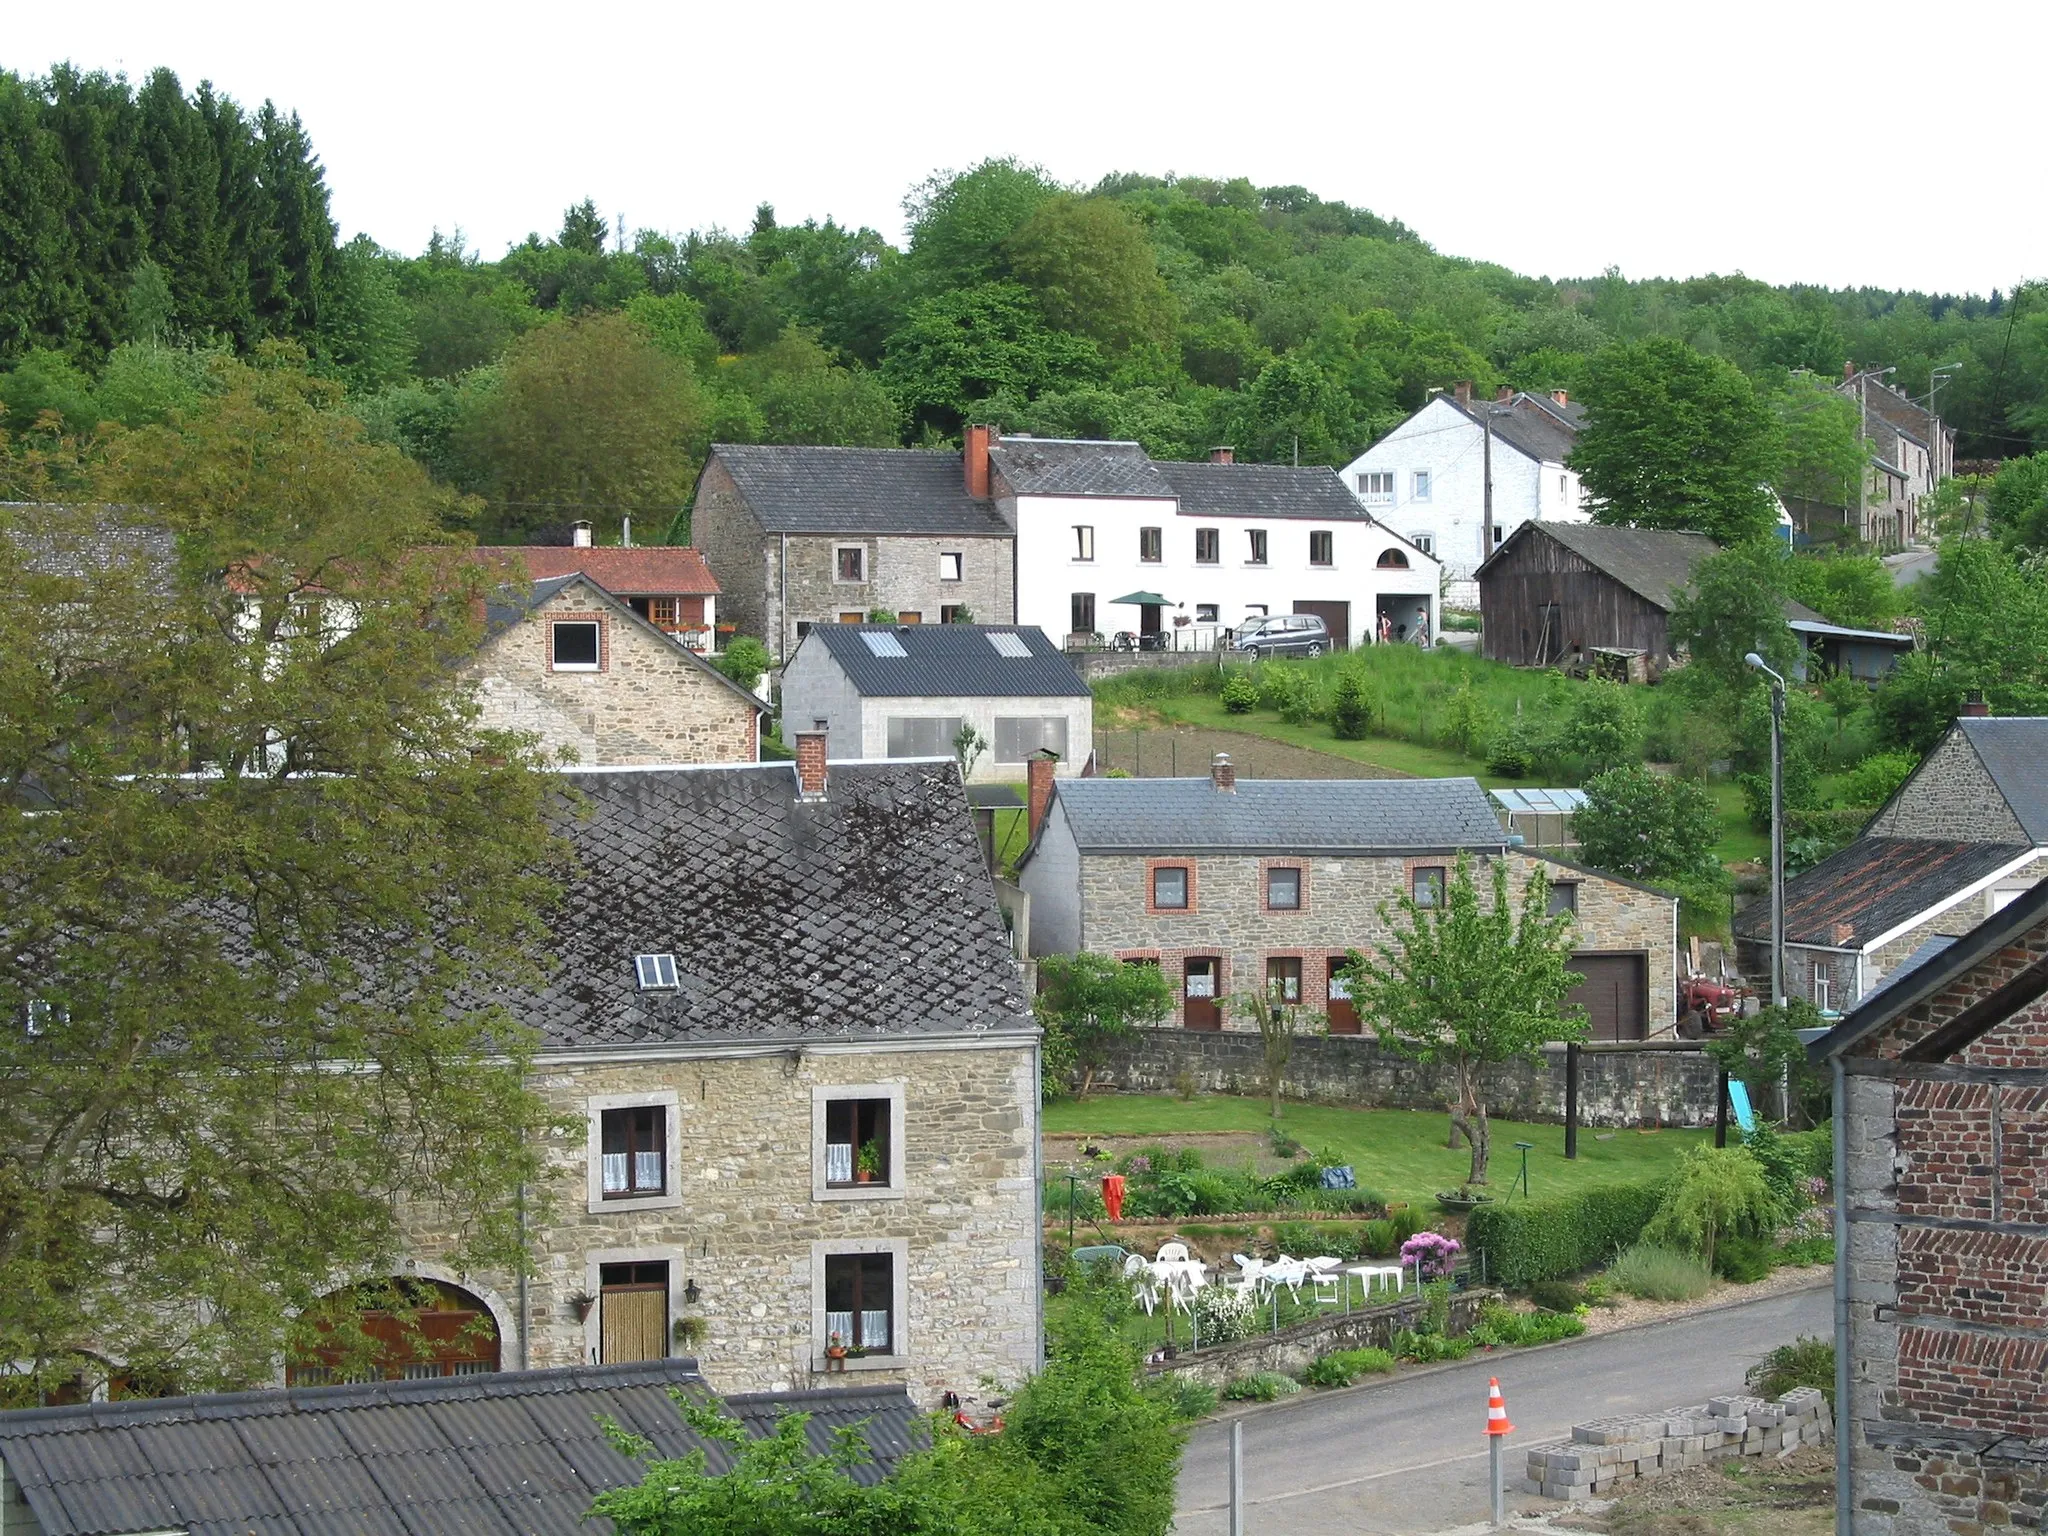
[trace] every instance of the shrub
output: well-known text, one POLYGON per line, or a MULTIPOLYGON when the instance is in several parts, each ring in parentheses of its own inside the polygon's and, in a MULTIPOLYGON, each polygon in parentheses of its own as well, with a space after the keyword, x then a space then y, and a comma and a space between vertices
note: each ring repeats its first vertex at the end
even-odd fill
POLYGON ((1401 1239, 1396 1236, 1394 1222, 1390 1219, 1382 1218, 1365 1222, 1358 1234, 1356 1256, 1362 1259, 1392 1258, 1399 1250, 1401 1239))
POLYGON ((1747 1384, 1755 1395, 1773 1399, 1800 1387, 1814 1387, 1823 1392, 1832 1408, 1835 1396, 1835 1350, 1832 1341, 1816 1337, 1804 1336, 1773 1350, 1747 1372, 1747 1384))
POLYGON ((1208 1285, 1197 1292, 1194 1305, 1194 1317, 1203 1343, 1226 1343, 1249 1337, 1258 1327, 1258 1309, 1252 1292, 1218 1285, 1208 1285))
POLYGON ((1771 1245, 1761 1237, 1747 1236, 1724 1237, 1716 1249, 1714 1271, 1724 1279, 1736 1284, 1749 1284, 1766 1278, 1772 1270, 1775 1255, 1771 1245))
POLYGON ((1784 1146, 1793 1150, 1799 1157, 1801 1170, 1807 1177, 1831 1180, 1833 1175, 1833 1154, 1832 1123, 1825 1121, 1814 1128, 1806 1131, 1781 1134, 1779 1140, 1784 1146))
POLYGON ((1538 1307, 1555 1312, 1572 1312, 1587 1302, 1588 1298, 1580 1287, 1561 1280, 1546 1280, 1537 1282, 1529 1287, 1530 1298, 1538 1307))
POLYGON ((1758 1162, 1781 1214, 1788 1215, 1797 1211, 1806 1204, 1806 1148, 1786 1142, 1766 1121, 1758 1119, 1753 1130, 1743 1136, 1743 1146, 1758 1162))
POLYGON ((1640 762, 1642 735, 1629 689, 1611 682, 1593 680, 1576 692, 1558 744, 1562 752, 1579 764, 1584 775, 1591 776, 1640 762))
POLYGON ((1585 1331, 1585 1324, 1576 1314, 1567 1312, 1520 1313, 1495 1305, 1482 1308, 1480 1319, 1469 1336, 1477 1344, 1490 1347, 1525 1347, 1581 1336, 1585 1331))
POLYGON ((1225 1386, 1222 1395, 1226 1400, 1240 1401, 1271 1402, 1300 1391, 1300 1384, 1279 1372, 1261 1371, 1250 1376, 1234 1379, 1225 1386))
POLYGON ((1259 704, 1260 688, 1247 671, 1234 669, 1226 678, 1220 692, 1221 701, 1228 712, 1234 714, 1248 714, 1259 704))
POLYGON ((1302 1258, 1320 1256, 1322 1238, 1311 1224, 1303 1222, 1284 1222, 1275 1225, 1274 1242, 1279 1251, 1293 1257, 1302 1258))
POLYGON ((1363 740, 1370 730, 1373 704, 1365 679, 1357 670, 1344 672, 1336 685, 1330 716, 1333 733, 1339 740, 1363 740))
POLYGON ((1186 1374, 1175 1372, 1153 1377, 1141 1387, 1141 1394, 1164 1411, 1173 1422, 1184 1423, 1200 1419, 1214 1410, 1219 1399, 1216 1390, 1186 1374))
POLYGON ((1492 773, 1513 778, 1528 778, 1534 776, 1548 749, 1539 730, 1530 718, 1518 716, 1506 727, 1495 732, 1490 741, 1487 754, 1487 766, 1492 773))
POLYGON ((1424 1364, 1465 1359, 1471 1352, 1475 1343, 1469 1338, 1453 1338, 1441 1335, 1404 1331, 1394 1336, 1393 1346, 1400 1357, 1424 1364))
POLYGON ((1777 1261, 1782 1265, 1799 1266, 1833 1264, 1836 1258, 1836 1244, 1832 1234, 1796 1238, 1784 1244, 1777 1252, 1777 1261))
POLYGON ((1329 1352, 1317 1359, 1303 1375, 1304 1383, 1311 1386, 1329 1388, 1348 1386, 1359 1376, 1367 1374, 1382 1374, 1392 1371, 1396 1363, 1395 1356, 1375 1347, 1329 1352))
POLYGON ((1643 1232, 1649 1240, 1695 1254, 1711 1269, 1719 1241, 1728 1236, 1757 1236, 1770 1231, 1782 1211, 1759 1159, 1749 1148, 1694 1147, 1686 1153, 1657 1213, 1643 1232))
POLYGON ((1479 1207, 1468 1217, 1468 1244, 1476 1256, 1483 1256, 1486 1277, 1492 1283, 1517 1287, 1576 1273, 1602 1263, 1639 1238, 1663 1201, 1665 1186, 1662 1182, 1607 1184, 1556 1199, 1493 1203, 1479 1207))
POLYGON ((1616 1288, 1641 1299, 1661 1301, 1684 1301, 1697 1299, 1710 1289, 1714 1277, 1707 1266, 1692 1255, 1640 1241, 1618 1255, 1607 1272, 1616 1288))
POLYGON ((729 642, 727 649, 714 658, 716 666, 733 682, 750 691, 755 688, 761 675, 773 665, 773 657, 762 642, 750 636, 738 636, 729 642))
POLYGON ((1492 715, 1484 700, 1473 689, 1471 680, 1467 677, 1446 701, 1440 734, 1440 741, 1466 756, 1484 757, 1495 728, 1492 715))
POLYGON ((1430 1231, 1422 1231, 1404 1241, 1400 1251, 1401 1263, 1416 1267, 1418 1278, 1425 1281, 1449 1274, 1462 1247, 1458 1240, 1430 1231))

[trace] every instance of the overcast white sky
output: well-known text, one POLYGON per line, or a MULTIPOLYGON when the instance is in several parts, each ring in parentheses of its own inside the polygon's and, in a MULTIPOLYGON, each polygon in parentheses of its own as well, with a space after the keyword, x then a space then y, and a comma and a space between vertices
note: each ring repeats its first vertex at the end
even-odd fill
POLYGON ((2039 184, 2040 84, 2048 6, 2031 3, 1784 0, 1687 6, 1657 3, 1160 4, 678 3, 301 5, 0 0, 0 66, 35 74, 61 59, 140 76, 164 64, 191 87, 204 77, 250 106, 267 97, 303 115, 326 166, 338 223, 405 252, 456 226, 492 257, 587 194, 633 227, 743 226, 763 199, 787 222, 829 214, 901 238, 903 193, 933 170, 1011 153, 1083 185, 1112 170, 1248 177, 1261 184, 1293 183, 1404 221, 1440 250, 1552 276, 1742 272, 1767 280, 1981 292, 2048 272, 2048 203, 2039 184))

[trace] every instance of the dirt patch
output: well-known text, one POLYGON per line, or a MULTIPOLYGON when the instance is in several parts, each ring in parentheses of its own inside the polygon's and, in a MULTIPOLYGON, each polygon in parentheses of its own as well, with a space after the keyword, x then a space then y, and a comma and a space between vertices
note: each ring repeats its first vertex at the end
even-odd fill
POLYGON ((1111 1165, 1084 1157, 1084 1148, 1094 1147, 1116 1159, 1148 1147, 1192 1148, 1199 1152, 1206 1168, 1234 1168, 1250 1162, 1262 1176, 1270 1176, 1288 1165, 1272 1154, 1269 1136, 1250 1132, 1172 1134, 1110 1135, 1075 1133, 1046 1134, 1042 1137, 1043 1161, 1049 1174, 1084 1172, 1092 1179, 1112 1169, 1111 1165))
POLYGON ((1586 1318, 1588 1334, 1600 1334, 1644 1323, 1679 1317, 1696 1311, 1738 1301, 1748 1301, 1809 1288, 1831 1278, 1831 1266, 1789 1266, 1775 1270, 1764 1280, 1741 1286, 1718 1280, 1704 1296, 1689 1302, 1658 1302, 1618 1296, 1616 1306, 1592 1306, 1586 1318))
POLYGON ((1378 765, 1280 742, 1260 735, 1196 727, 1168 727, 1122 719, 1115 728, 1098 728, 1093 734, 1098 774, 1114 768, 1135 777, 1195 777, 1207 774, 1215 753, 1229 753, 1239 778, 1335 779, 1381 779, 1414 777, 1378 765))
POLYGON ((1556 1515, 1550 1523, 1554 1530, 1597 1533, 1601 1536, 1825 1536, 1833 1530, 1834 1466, 1832 1450, 1807 1446, 1782 1459, 1730 1459, 1647 1480, 1600 1509, 1556 1515))

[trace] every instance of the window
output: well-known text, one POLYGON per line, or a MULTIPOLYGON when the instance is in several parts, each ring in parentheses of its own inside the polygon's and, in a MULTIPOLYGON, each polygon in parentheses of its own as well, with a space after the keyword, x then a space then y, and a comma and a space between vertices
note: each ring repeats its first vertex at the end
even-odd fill
POLYGON ((1446 871, 1444 866, 1420 866, 1411 871, 1411 898, 1419 907, 1430 908, 1441 907, 1444 896, 1446 871))
POLYGON ((1092 562, 1095 557, 1094 527, 1087 525, 1075 525, 1073 529, 1074 537, 1074 549, 1072 558, 1079 562, 1092 562))
POLYGON ((887 722, 887 740, 886 755, 891 758, 925 758, 950 756, 961 725, 961 717, 888 717, 887 722))
POLYGON ((1158 528, 1140 528, 1139 533, 1139 558, 1142 563, 1160 563, 1163 558, 1163 537, 1162 530, 1158 528))
POLYGON ((646 616, 652 624, 665 629, 679 627, 682 622, 682 599, 675 597, 653 597, 648 600, 646 616))
POLYGON ((1424 555, 1433 557, 1434 551, 1434 534, 1427 532, 1417 532, 1409 535, 1410 542, 1424 555))
POLYGON ((1579 882, 1563 881, 1550 884, 1548 896, 1548 910, 1551 915, 1576 914, 1579 909, 1579 882))
POLYGON ((1031 659, 1032 653, 1028 643, 1021 634, 1010 631, 999 631, 986 634, 985 637, 993 650, 999 655, 1008 659, 1031 659))
POLYGON ((1276 866, 1266 869, 1266 884, 1265 903, 1268 910, 1281 911, 1299 911, 1302 906, 1302 870, 1296 866, 1276 866))
POLYGON ((1361 472, 1357 477, 1358 492, 1363 496, 1370 499, 1392 500, 1394 493, 1394 473, 1390 471, 1361 472))
POLYGON ((1568 491, 1568 476, 1560 474, 1559 491, 1560 497, 1566 496, 1568 491))
POLYGON ((1267 563, 1267 531, 1263 529, 1247 529, 1248 542, 1247 564, 1263 565, 1267 563))
POLYGON ((918 625, 923 622, 922 613, 918 611, 908 610, 898 610, 897 621, 900 625, 918 625))
POLYGON ((950 624, 967 622, 964 616, 968 611, 967 605, 942 605, 940 612, 942 624, 950 624))
POLYGON ((1271 957, 1267 963, 1267 982, 1268 994, 1271 1001, 1286 1004, 1299 1004, 1302 999, 1302 960, 1298 957, 1271 957))
POLYGON ((1309 561, 1312 566, 1332 566, 1334 562, 1334 536, 1331 530, 1313 530, 1309 536, 1309 561))
POLYGON ((1383 569, 1408 569, 1410 564, 1405 552, 1395 548, 1390 548, 1381 552, 1376 561, 1377 567, 1383 569))
POLYGON ((939 580, 944 581, 960 581, 964 579, 964 555, 960 552, 942 552, 939 556, 939 580))
POLYGON ((1348 955, 1338 954, 1330 957, 1330 967, 1327 990, 1328 999, 1333 1003, 1351 1001, 1351 977, 1344 968, 1348 963, 1348 955))
POLYGON ((584 621, 556 621, 551 626, 551 664, 554 671, 597 671, 600 665, 600 624, 594 620, 584 621))
POLYGON ((847 1189, 867 1185, 889 1186, 893 1181, 891 1101, 885 1098, 866 1099, 842 1098, 825 1102, 824 1181, 828 1189, 847 1189))
POLYGON ((1195 533, 1195 559, 1198 564, 1220 564, 1220 530, 1215 528, 1196 528, 1195 533))
POLYGON ((994 761, 1005 764, 1024 763, 1040 750, 1050 750, 1063 760, 1068 751, 1068 720, 1063 716, 1037 717, 997 717, 994 722, 994 761))
POLYGON ((875 1355, 891 1355, 899 1353, 895 1325, 896 1257, 895 1253, 827 1254, 823 1260, 823 1274, 825 1345, 836 1342, 845 1348, 875 1355))
POLYGON ((601 1153, 601 1193, 606 1200, 666 1194, 666 1107, 661 1104, 602 1110, 601 1153))
POLYGON ((1492 530, 1492 546, 1497 549, 1503 541, 1505 529, 1500 524, 1495 524, 1492 530))
POLYGON ((27 1003, 25 1015, 25 1028, 27 1036, 31 1038, 40 1037, 53 1027, 61 1026, 69 1022, 68 1009, 43 998, 33 998, 27 1003))
POLYGON ((857 625, 866 622, 866 615, 864 611, 842 611, 837 614, 837 622, 850 625, 857 625))
POLYGON ((1431 499, 1432 479, 1430 470, 1413 471, 1411 487, 1411 501, 1426 502, 1431 499))
POLYGON ((668 1352, 668 1317, 669 1265, 664 1261, 640 1261, 602 1264, 599 1268, 600 1290, 599 1325, 601 1362, 609 1364, 667 1358, 668 1352))
POLYGON ((1070 602, 1070 632, 1078 634, 1091 634, 1096 631, 1095 598, 1093 593, 1073 593, 1070 602))
POLYGON ((1248 604, 1246 608, 1247 616, 1251 618, 1263 618, 1268 616, 1269 609, 1267 604, 1248 604))
POLYGON ((1219 605, 1212 603, 1197 603, 1195 610, 1195 621, 1199 623, 1219 623, 1219 605))
POLYGON ((672 952, 636 955, 636 970, 640 990, 672 989, 678 986, 676 961, 672 952))
POLYGON ((854 545, 835 546, 835 581, 842 583, 864 583, 867 579, 867 554, 865 546, 854 545))
POLYGON ((799 641, 808 636, 813 627, 812 621, 798 621, 796 625, 796 635, 799 641))
POLYGON ((1184 865, 1162 865, 1154 867, 1151 873, 1152 906, 1156 909, 1170 911, 1186 911, 1190 905, 1190 884, 1188 867, 1184 865))
POLYGON ((907 659, 907 653, 898 637, 889 632, 872 630, 861 633, 860 638, 871 655, 878 659, 907 659))

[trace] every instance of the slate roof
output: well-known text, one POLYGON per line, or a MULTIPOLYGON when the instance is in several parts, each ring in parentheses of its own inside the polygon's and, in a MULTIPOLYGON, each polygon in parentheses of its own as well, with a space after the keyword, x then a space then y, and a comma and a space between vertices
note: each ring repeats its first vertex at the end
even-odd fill
MULTIPOLYGON (((1521 393, 1513 397, 1504 413, 1492 417, 1495 440, 1504 441, 1537 462, 1565 462, 1576 443, 1578 421, 1583 415, 1583 406, 1558 406, 1552 401, 1521 393)), ((1469 406, 1461 404, 1453 395, 1438 397, 1476 423, 1483 424, 1485 412, 1502 409, 1499 402, 1475 402, 1469 406)))
POLYGON ((730 474, 763 530, 769 533, 952 534, 1008 537, 1013 533, 991 501, 967 496, 960 455, 946 451, 809 446, 716 444, 711 454, 730 474))
POLYGON ((527 578, 538 582, 579 571, 590 576, 611 592, 624 596, 716 596, 721 590, 698 549, 680 546, 478 546, 473 555, 483 561, 523 564, 527 578))
POLYGON ((1882 978, 1858 1001, 1865 1001, 1880 992, 1901 982, 1958 942, 1954 936, 1936 935, 1925 940, 1909 955, 1882 978))
POLYGON ((1080 778, 1057 781, 1054 792, 1084 853, 1139 853, 1260 852, 1275 853, 1438 851, 1503 847, 1506 839, 1486 793, 1473 778, 1394 780, 1238 780, 1233 791, 1218 790, 1208 777, 1192 779, 1080 778))
POLYGON ((803 643, 821 645, 839 665, 858 692, 867 697, 956 696, 1004 697, 1087 696, 1091 690, 1067 658, 1038 627, 926 624, 894 626, 825 624, 813 626, 803 643), (991 643, 990 635, 1014 635, 1031 651, 1028 657, 1006 657, 991 643), (906 654, 901 657, 877 656, 863 636, 890 635, 906 654))
POLYGON ((1308 518, 1327 521, 1368 522, 1373 520, 1344 486, 1336 471, 1327 467, 1232 463, 1157 461, 1155 466, 1179 496, 1181 516, 1219 516, 1267 519, 1308 518))
POLYGON ((179 554, 176 536, 169 529, 143 524, 128 513, 113 507, 98 507, 88 520, 74 520, 79 508, 74 505, 27 502, 0 502, 0 524, 6 525, 31 570, 41 575, 82 579, 131 561, 157 570, 159 590, 166 590, 175 579, 179 554), (37 514, 60 514, 56 528, 37 514))
POLYGON ((824 799, 800 800, 793 765, 565 770, 561 779, 579 802, 558 812, 580 866, 549 924, 559 969, 541 985, 497 988, 475 1000, 503 1005, 554 1049, 773 1039, 854 1039, 1032 1030, 1029 1005, 1003 927, 954 761, 833 763, 824 799), (673 990, 639 990, 635 956, 673 953, 680 984, 673 990))
MULTIPOLYGON (((648 1440, 663 1460, 704 1449, 712 1472, 729 1469, 731 1453, 689 1431, 669 1394, 672 1387, 712 1401, 691 1359, 0 1412, 0 1453, 46 1536, 178 1531, 205 1536, 593 1536, 611 1526, 583 1519, 597 1493, 640 1482, 645 1470, 609 1445, 598 1422, 604 1416, 648 1440)), ((892 1386, 743 1395, 725 1399, 725 1410, 759 1438, 786 1412, 810 1413, 805 1435, 814 1450, 829 1450, 834 1429, 862 1424, 874 1461, 855 1470, 855 1479, 872 1486, 922 1441, 921 1420, 904 1387, 892 1386)))
POLYGON ((1106 440, 1076 440, 1007 436, 990 445, 990 460, 1012 492, 1019 495, 1172 498, 1176 492, 1138 443, 1106 440))
MULTIPOLYGON (((1857 950, 2028 852, 2024 847, 1992 843, 1865 836, 1787 882, 1785 890, 1785 942, 1857 950)), ((1739 938, 1769 940, 1769 900, 1758 900, 1737 915, 1733 927, 1739 938)))
POLYGON ((2029 838, 2037 845, 2048 845, 2048 716, 2026 717, 1965 717, 1954 722, 1977 754, 2029 838))
MULTIPOLYGON (((1548 536, 1648 602, 1668 611, 1690 582, 1693 568, 1702 560, 1718 552, 1720 545, 1704 534, 1595 524, 1531 521, 1522 525, 1478 568, 1481 575, 1525 537, 1548 536)), ((1787 619, 1824 623, 1819 613, 1788 599, 1782 606, 1787 619)))

